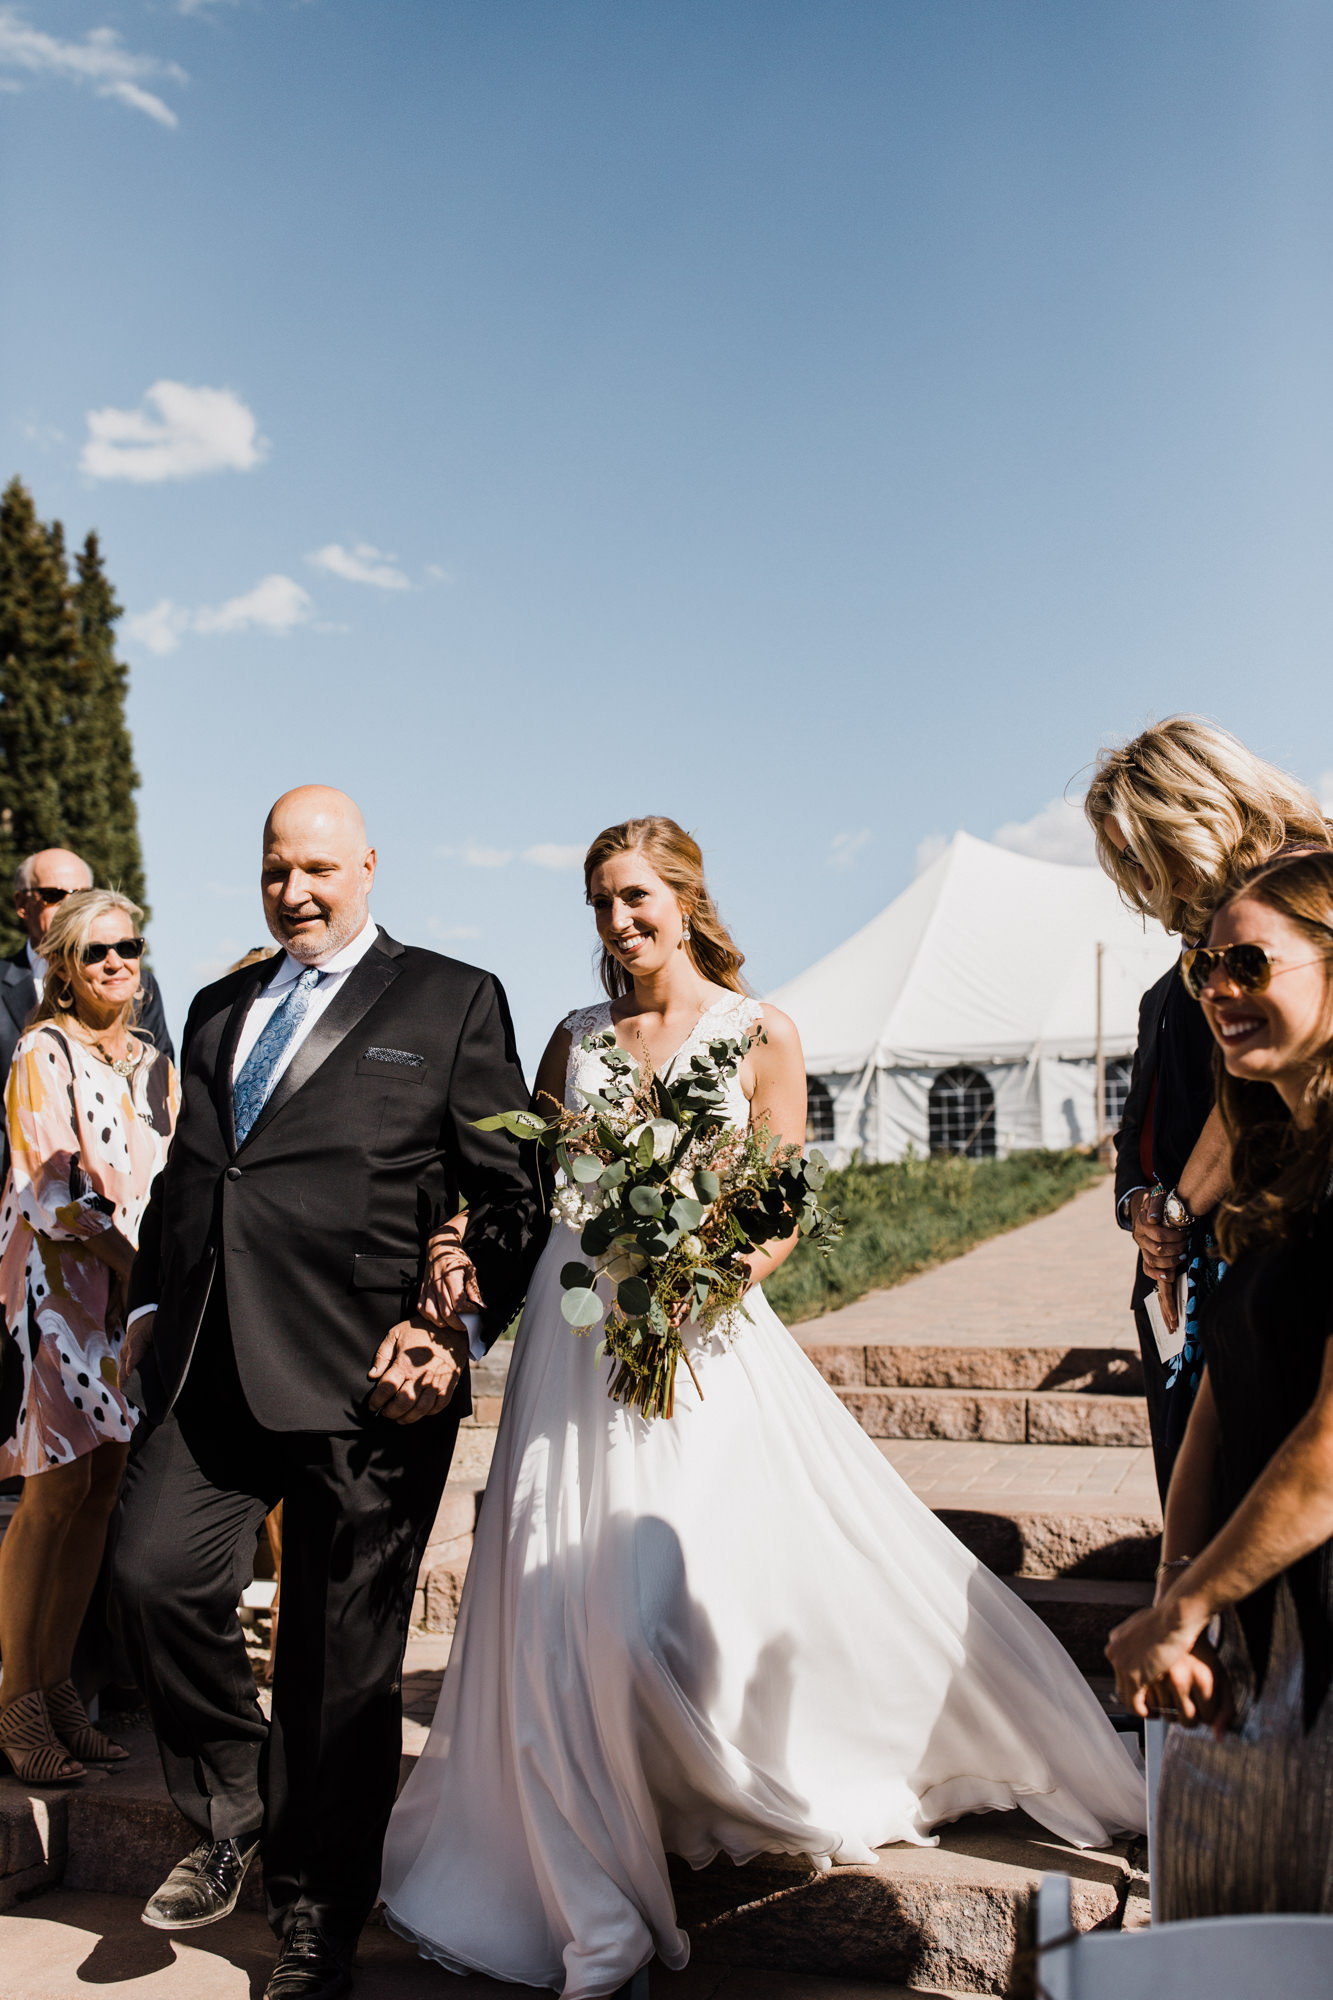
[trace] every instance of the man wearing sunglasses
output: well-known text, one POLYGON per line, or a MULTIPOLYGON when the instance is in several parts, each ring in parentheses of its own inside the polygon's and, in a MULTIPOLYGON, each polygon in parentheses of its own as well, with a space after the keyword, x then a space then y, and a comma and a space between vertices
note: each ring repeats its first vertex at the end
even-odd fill
MULTIPOLYGON (((80 857, 66 849, 49 848, 27 857, 16 871, 14 887, 15 905, 20 925, 27 932, 25 944, 11 956, 0 960, 0 1090, 4 1088, 20 1034, 38 998, 47 965, 41 949, 54 912, 71 892, 94 887, 92 871, 80 857)), ((158 1050, 175 1060, 158 987, 146 967, 141 974, 141 1010, 139 1028, 158 1050)), ((8 1147, 0 1120, 0 1179, 8 1166, 8 1147)))

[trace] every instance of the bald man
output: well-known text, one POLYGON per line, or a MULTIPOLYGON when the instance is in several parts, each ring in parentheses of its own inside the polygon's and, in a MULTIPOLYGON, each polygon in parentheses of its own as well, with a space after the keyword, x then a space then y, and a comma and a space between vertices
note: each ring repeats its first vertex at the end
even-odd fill
POLYGON ((124 1367, 136 1368, 154 1427, 142 1426, 127 1474, 114 1578, 124 1637, 152 1711, 169 1790, 199 1839, 146 1905, 144 1922, 164 1930, 196 1929, 229 1913, 262 1836, 265 1895, 280 1949, 267 2000, 334 2000, 349 1989, 356 1938, 373 1903, 401 1754, 401 1668, 417 1570, 443 1489, 459 1421, 469 1410, 468 1357, 502 1332, 521 1299, 546 1230, 529 1165, 504 1138, 475 1130, 478 1118, 528 1102, 504 995, 491 974, 391 939, 368 914, 376 861, 357 807, 341 791, 306 785, 279 798, 264 828, 261 887, 266 918, 281 954, 230 974, 195 997, 184 1032, 181 1112, 168 1166, 153 1193, 133 1274, 124 1367), (235 1610, 264 1515, 283 1500, 283 1613, 270 1727, 262 1715, 235 1610))

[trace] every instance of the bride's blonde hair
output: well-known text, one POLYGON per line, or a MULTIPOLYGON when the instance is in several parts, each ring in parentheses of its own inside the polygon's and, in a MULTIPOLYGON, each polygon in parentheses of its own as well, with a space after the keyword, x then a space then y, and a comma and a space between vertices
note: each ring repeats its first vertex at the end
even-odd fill
MULTIPOLYGON (((614 854, 639 851, 676 896, 690 934, 684 946, 697 970, 713 983, 743 994, 747 989, 739 974, 744 958, 719 915, 706 884, 702 853, 696 841, 668 816, 644 816, 604 829, 590 845, 584 862, 585 892, 591 897, 591 879, 596 869, 614 854)), ((610 952, 602 950, 599 971, 604 989, 613 1000, 633 990, 632 975, 610 952)))

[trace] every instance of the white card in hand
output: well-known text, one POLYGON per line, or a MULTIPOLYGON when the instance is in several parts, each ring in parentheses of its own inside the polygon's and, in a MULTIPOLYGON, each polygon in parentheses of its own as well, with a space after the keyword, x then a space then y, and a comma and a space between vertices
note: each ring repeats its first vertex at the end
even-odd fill
POLYGON ((1185 1273, 1181 1273, 1176 1283, 1177 1328, 1174 1333, 1168 1327, 1156 1287, 1144 1301, 1161 1361, 1166 1364, 1180 1354, 1185 1343, 1188 1281, 1185 1273))

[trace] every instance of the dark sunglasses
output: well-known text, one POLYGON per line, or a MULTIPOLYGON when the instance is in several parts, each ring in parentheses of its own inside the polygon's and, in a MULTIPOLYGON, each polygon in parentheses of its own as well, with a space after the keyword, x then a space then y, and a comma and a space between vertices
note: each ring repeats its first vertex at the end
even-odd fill
POLYGON ((128 937, 113 943, 91 943, 84 948, 81 955, 81 962, 86 966, 101 964, 113 950, 124 961, 138 961, 145 948, 145 939, 141 937, 128 937))
POLYGON ((26 893, 37 896, 43 904, 49 907, 55 906, 65 899, 73 892, 67 889, 54 887, 32 887, 26 893))
MULTIPOLYGON (((1199 999, 1215 971, 1221 971, 1230 983, 1243 992, 1262 992, 1267 988, 1276 971, 1297 968, 1283 964, 1260 944, 1241 942, 1220 949, 1197 947, 1183 952, 1180 968, 1182 979, 1192 997, 1199 999)), ((1302 961, 1307 964, 1320 961, 1302 961)))

